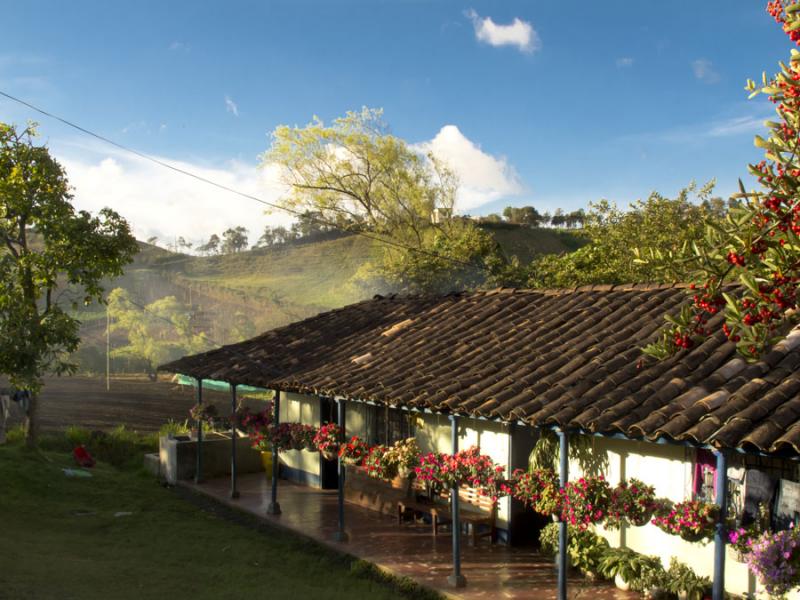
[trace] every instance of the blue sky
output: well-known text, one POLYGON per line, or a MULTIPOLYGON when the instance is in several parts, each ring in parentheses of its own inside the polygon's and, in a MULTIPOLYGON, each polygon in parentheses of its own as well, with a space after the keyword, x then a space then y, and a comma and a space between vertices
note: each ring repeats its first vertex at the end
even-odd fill
MULTIPOLYGON (((760 159, 751 139, 772 111, 765 99, 746 101, 745 79, 775 70, 777 61, 788 57, 789 44, 758 0, 650 2, 615 1, 572 3, 539 0, 523 2, 377 1, 338 2, 14 2, 4 8, 5 29, 0 44, 0 88, 118 141, 271 199, 279 192, 267 174, 256 171, 257 156, 268 147, 270 133, 277 124, 305 124, 315 114, 326 120, 363 106, 382 107, 394 134, 442 154, 463 177, 462 209, 475 215, 499 210, 507 204, 532 204, 541 209, 576 209, 604 196, 623 204, 656 190, 671 194, 690 181, 717 178, 720 193, 731 193, 748 162, 760 159)), ((32 117, 41 123, 40 132, 66 166, 76 189, 76 203, 91 209, 110 204, 132 220, 139 235, 203 237, 238 220, 256 230, 277 217, 263 217, 261 208, 133 159, 0 98, 0 120, 20 123, 32 117)))

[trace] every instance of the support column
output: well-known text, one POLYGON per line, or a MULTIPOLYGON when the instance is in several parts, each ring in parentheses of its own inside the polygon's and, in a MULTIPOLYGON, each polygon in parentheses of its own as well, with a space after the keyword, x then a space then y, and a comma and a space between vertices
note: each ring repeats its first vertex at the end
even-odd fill
MULTIPOLYGON (((334 541, 343 542, 349 541, 345 528, 344 499, 345 481, 346 469, 340 455, 338 461, 338 529, 334 536, 334 541)), ((337 399, 337 422, 341 430, 339 443, 344 445, 346 437, 345 433, 346 423, 346 412, 345 401, 342 399, 337 399)))
MULTIPOLYGON (((272 470, 271 493, 271 500, 267 508, 267 514, 274 515, 281 515, 281 510, 280 505, 277 500, 279 469, 279 454, 276 444, 272 443, 272 470)), ((280 391, 274 389, 273 408, 273 422, 276 429, 279 424, 280 398, 280 391)))
POLYGON ((231 499, 239 499, 239 492, 237 488, 237 465, 236 454, 238 421, 237 416, 237 406, 236 385, 231 383, 231 415, 230 419, 231 423, 231 486, 230 495, 231 499))
MULTIPOLYGON (((451 518, 452 540, 453 568, 453 572, 448 578, 448 582, 452 587, 459 588, 466 586, 466 579, 461 573, 460 538, 461 529, 460 525, 459 506, 459 494, 458 483, 456 483, 451 490, 451 518)), ((452 452, 454 455, 458 453, 458 417, 455 415, 451 415, 451 440, 452 452)))
MULTIPOLYGON (((195 484, 199 484, 203 482, 203 429, 203 420, 198 418, 197 425, 197 434, 196 461, 195 484)), ((202 378, 196 379, 197 385, 197 404, 201 407, 203 402, 202 389, 202 378)))
MULTIPOLYGON (((559 521, 558 569, 558 600, 567 600, 567 577, 568 561, 567 546, 568 542, 567 527, 567 523, 563 519, 559 521)), ((558 430, 559 444, 559 458, 560 462, 559 481, 561 487, 565 486, 568 481, 568 433, 563 430, 558 430)))
POLYGON ((727 457, 724 451, 720 450, 716 453, 716 483, 715 492, 716 502, 719 507, 719 521, 716 526, 714 542, 714 572, 712 590, 712 600, 724 600, 725 577, 726 531, 725 521, 727 516, 727 457))

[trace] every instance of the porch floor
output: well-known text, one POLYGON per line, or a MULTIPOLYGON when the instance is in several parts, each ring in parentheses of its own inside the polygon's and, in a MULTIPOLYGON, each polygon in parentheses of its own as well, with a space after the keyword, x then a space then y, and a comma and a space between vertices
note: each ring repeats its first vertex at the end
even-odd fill
MULTIPOLYGON (((193 482, 181 482, 185 486, 230 506, 253 513, 265 521, 304 535, 330 547, 373 563, 399 576, 405 576, 454 598, 471 599, 483 598, 540 599, 556 598, 556 571, 552 562, 528 550, 489 544, 485 539, 476 547, 468 545, 468 536, 462 534, 462 574, 467 578, 467 587, 455 590, 447 585, 447 577, 452 572, 451 536, 447 531, 434 538, 429 526, 408 524, 400 526, 389 516, 349 503, 345 503, 345 520, 349 541, 341 543, 332 540, 338 528, 338 507, 336 490, 324 491, 280 480, 277 496, 283 513, 277 516, 266 515, 270 494, 270 482, 263 473, 241 475, 238 484, 240 499, 229 499, 229 478, 212 479, 196 486, 193 482)), ((638 594, 620 591, 609 583, 591 583, 579 576, 569 578, 569 598, 626 599, 640 598, 638 594)))

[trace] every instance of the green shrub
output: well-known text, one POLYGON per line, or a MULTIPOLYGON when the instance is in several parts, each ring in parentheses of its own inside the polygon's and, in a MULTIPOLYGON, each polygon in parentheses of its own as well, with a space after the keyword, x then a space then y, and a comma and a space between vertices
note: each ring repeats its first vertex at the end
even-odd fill
POLYGON ((668 584, 667 589, 676 594, 685 593, 688 600, 700 600, 707 594, 710 589, 712 584, 710 579, 706 577, 700 577, 687 565, 672 557, 670 562, 670 566, 667 572, 668 584))
POLYGON ((76 446, 88 444, 92 433, 87 429, 76 426, 68 426, 64 433, 67 442, 74 447, 76 446))
POLYGON ((25 430, 23 426, 19 425, 8 429, 6 438, 8 444, 21 444, 25 439, 25 430))

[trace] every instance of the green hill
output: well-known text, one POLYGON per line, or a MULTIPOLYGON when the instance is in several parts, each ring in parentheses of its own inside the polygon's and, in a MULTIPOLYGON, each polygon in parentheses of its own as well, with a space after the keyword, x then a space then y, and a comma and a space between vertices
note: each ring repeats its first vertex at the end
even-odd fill
MULTIPOLYGON (((234 334, 236 321, 244 316, 249 323, 251 335, 370 297, 375 293, 388 293, 392 290, 365 289, 352 282, 353 276, 364 263, 378 253, 378 242, 354 234, 307 241, 302 240, 265 249, 258 249, 232 254, 202 257, 177 254, 142 242, 140 252, 123 276, 107 283, 107 290, 124 287, 136 302, 145 305, 165 296, 174 296, 192 310, 194 327, 206 332, 215 344, 233 343, 243 336, 241 330, 234 334)), ((536 254, 570 252, 581 245, 581 239, 572 232, 549 229, 535 229, 505 224, 484 224, 509 255, 517 255, 523 263, 536 254)), ((91 362, 98 364, 105 348, 105 311, 103 306, 90 306, 78 312, 83 324, 84 353, 92 356, 91 362)), ((112 339, 112 346, 125 341, 112 339)))

